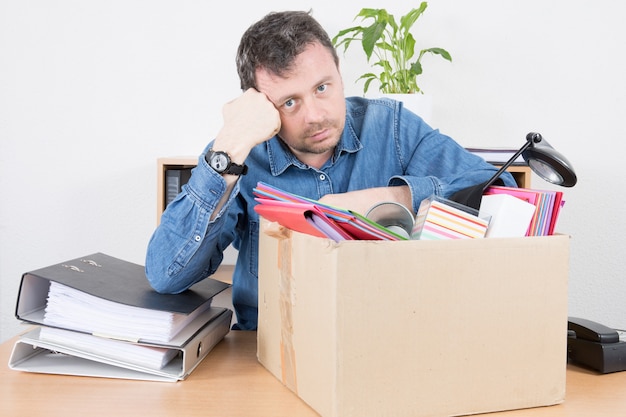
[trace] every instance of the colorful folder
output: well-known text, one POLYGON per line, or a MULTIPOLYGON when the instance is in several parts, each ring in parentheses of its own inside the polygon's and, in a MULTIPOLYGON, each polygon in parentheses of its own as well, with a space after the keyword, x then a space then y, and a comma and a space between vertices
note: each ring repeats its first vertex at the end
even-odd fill
POLYGON ((370 220, 359 214, 352 211, 335 207, 281 190, 263 182, 259 182, 253 190, 257 204, 254 209, 260 215, 271 221, 274 221, 290 229, 318 236, 331 238, 337 241, 344 240, 406 240, 406 238, 399 235, 377 223, 370 220))
POLYGON ((562 207, 564 204, 563 193, 559 191, 542 190, 499 186, 491 186, 485 191, 484 195, 499 194, 508 194, 514 196, 534 205, 536 209, 527 231, 526 236, 543 236, 552 235, 562 207))

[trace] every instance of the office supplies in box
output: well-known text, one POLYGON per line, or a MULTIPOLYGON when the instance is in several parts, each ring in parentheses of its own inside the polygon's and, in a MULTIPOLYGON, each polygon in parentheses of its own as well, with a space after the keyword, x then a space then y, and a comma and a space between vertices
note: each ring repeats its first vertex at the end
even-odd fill
POLYGON ((567 296, 569 236, 391 242, 361 241, 336 242, 291 231, 262 219, 259 264, 259 301, 258 360, 274 375, 323 417, 343 417, 373 415, 409 415, 417 417, 463 415, 558 404, 565 399, 567 296))
POLYGON ((465 206, 447 199, 433 195, 428 198, 423 200, 419 206, 415 221, 411 235, 411 239, 428 240, 453 239, 481 238, 485 237, 489 224, 490 217, 480 218, 478 210, 465 206))
POLYGON ((482 196, 479 214, 482 216, 489 216, 491 220, 485 237, 521 237, 526 236, 529 226, 534 215, 536 207, 532 204, 528 202, 509 194, 493 194, 482 196))

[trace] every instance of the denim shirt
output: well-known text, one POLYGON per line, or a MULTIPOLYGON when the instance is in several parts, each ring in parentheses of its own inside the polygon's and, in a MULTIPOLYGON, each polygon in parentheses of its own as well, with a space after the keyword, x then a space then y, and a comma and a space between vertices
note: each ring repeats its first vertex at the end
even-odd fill
MULTIPOLYGON (((404 108, 401 103, 387 99, 370 100, 357 97, 346 98, 346 121, 343 133, 333 155, 320 170, 299 162, 277 136, 254 147, 247 158, 248 173, 239 179, 227 201, 214 220, 210 220, 215 208, 226 191, 226 182, 205 161, 204 154, 212 144, 207 146, 179 196, 168 205, 149 243, 146 258, 146 275, 155 290, 166 293, 179 293, 215 272, 223 258, 223 252, 231 243, 239 251, 233 278, 233 304, 238 320, 235 329, 257 329, 259 216, 254 212, 255 200, 252 192, 258 181, 269 183, 281 189, 316 200, 329 193, 339 193, 375 187, 406 185, 410 188, 413 204, 412 211, 416 212, 422 200, 432 195, 448 197, 458 190, 486 181, 495 173, 496 168, 468 152, 453 140, 427 125, 421 118, 404 108)), ((507 173, 502 177, 506 185, 516 186, 512 177, 507 173)))

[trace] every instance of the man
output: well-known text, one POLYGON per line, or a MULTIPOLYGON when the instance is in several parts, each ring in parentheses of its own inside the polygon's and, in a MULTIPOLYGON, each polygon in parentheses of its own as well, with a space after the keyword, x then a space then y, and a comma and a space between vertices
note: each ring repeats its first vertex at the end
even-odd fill
MULTIPOLYGON (((237 66, 243 94, 223 107, 223 125, 216 138, 205 149, 191 178, 177 199, 169 204, 148 246, 145 271, 151 284, 158 292, 178 293, 215 272, 223 258, 223 251, 232 243, 239 252, 233 279, 233 303, 237 317, 234 329, 257 329, 257 281, 259 218, 253 209, 256 203, 252 191, 259 180, 290 192, 362 213, 379 201, 396 201, 416 212, 421 201, 433 194, 448 197, 457 191, 488 180, 495 172, 494 167, 466 151, 450 138, 439 133, 395 101, 344 97, 338 57, 327 34, 315 19, 305 12, 270 13, 248 29, 242 37, 237 56, 237 66)), ((506 185, 516 185, 508 174, 505 179, 506 185)))

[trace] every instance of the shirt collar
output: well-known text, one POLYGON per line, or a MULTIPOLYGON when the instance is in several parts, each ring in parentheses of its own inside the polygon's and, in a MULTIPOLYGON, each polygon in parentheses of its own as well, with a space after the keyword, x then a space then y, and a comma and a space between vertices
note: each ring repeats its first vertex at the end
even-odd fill
MULTIPOLYGON (((291 165, 301 169, 309 169, 309 166, 299 161, 282 141, 276 135, 266 142, 266 146, 270 164, 270 169, 273 176, 277 176, 283 173, 291 165)), ((347 114, 343 132, 332 158, 326 163, 324 167, 332 166, 343 153, 355 153, 361 149, 362 145, 352 126, 352 121, 347 114)))

